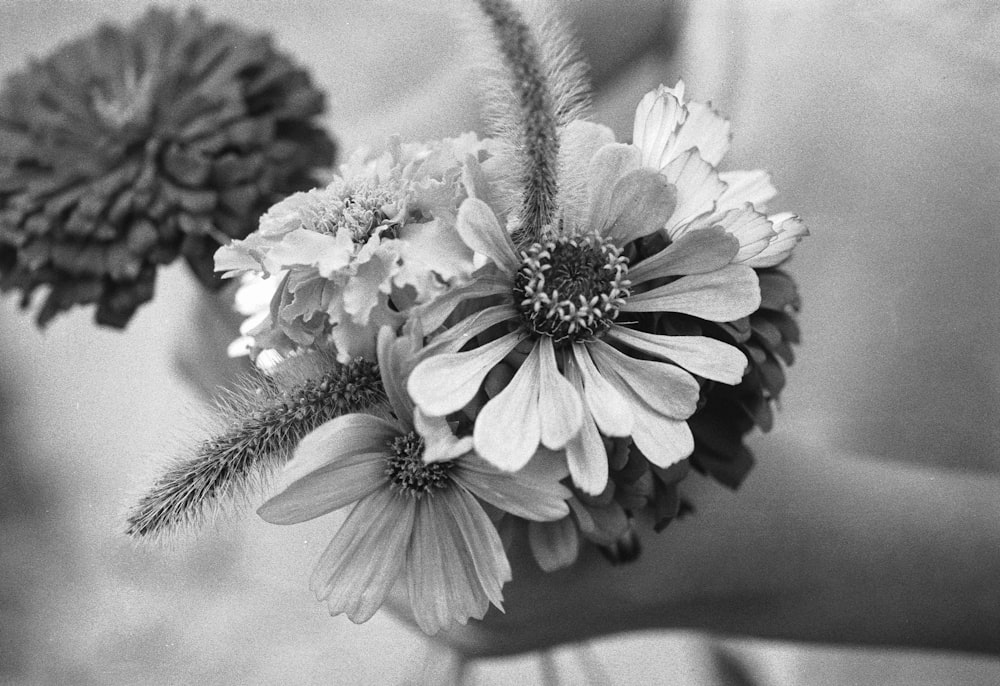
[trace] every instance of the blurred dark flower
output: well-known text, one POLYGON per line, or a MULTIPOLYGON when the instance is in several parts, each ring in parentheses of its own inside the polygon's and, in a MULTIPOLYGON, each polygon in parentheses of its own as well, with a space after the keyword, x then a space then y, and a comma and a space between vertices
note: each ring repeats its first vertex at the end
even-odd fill
POLYGON ((284 195, 316 185, 311 170, 332 164, 335 149, 332 140, 312 120, 324 110, 323 94, 314 88, 306 71, 275 50, 269 35, 250 34, 230 25, 209 22, 197 10, 180 17, 154 8, 128 28, 105 25, 8 77, 0 96, 0 289, 23 291, 22 307, 27 307, 36 287, 52 287, 37 316, 39 326, 76 304, 97 303, 97 323, 124 328, 138 307, 152 297, 156 267, 183 255, 200 282, 211 288, 221 284, 213 274, 213 254, 220 244, 249 235, 262 211, 284 195))

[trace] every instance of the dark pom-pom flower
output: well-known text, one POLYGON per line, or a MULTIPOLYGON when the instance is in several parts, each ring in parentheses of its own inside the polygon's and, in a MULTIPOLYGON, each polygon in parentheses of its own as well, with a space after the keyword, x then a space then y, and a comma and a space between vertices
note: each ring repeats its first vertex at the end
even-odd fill
POLYGON ((314 88, 306 71, 275 49, 268 35, 248 33, 228 24, 209 22, 196 10, 181 16, 153 9, 128 28, 106 25, 8 77, 0 94, 0 289, 22 291, 22 307, 27 307, 36 288, 51 287, 36 317, 40 326, 76 304, 97 304, 97 323, 123 328, 140 305, 152 298, 156 267, 183 255, 199 280, 209 288, 220 285, 213 273, 213 254, 220 244, 249 235, 262 212, 282 196, 314 186, 313 169, 333 164, 334 143, 314 122, 324 108, 323 94, 314 88))

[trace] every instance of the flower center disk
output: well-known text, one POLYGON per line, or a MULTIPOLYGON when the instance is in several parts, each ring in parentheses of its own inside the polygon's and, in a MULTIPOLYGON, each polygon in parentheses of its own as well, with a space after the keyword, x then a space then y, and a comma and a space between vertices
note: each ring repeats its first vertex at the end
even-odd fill
POLYGON ((452 465, 451 461, 437 462, 428 464, 423 461, 424 441, 416 432, 411 431, 407 434, 399 436, 388 442, 389 452, 387 459, 386 474, 392 488, 402 493, 419 498, 428 493, 447 487, 451 482, 450 472, 452 465))
POLYGON ((535 243, 521 253, 521 266, 514 279, 513 294, 525 324, 535 334, 549 336, 558 344, 591 339, 606 330, 617 317, 629 294, 628 260, 612 242, 595 234, 580 236, 562 236, 535 243))

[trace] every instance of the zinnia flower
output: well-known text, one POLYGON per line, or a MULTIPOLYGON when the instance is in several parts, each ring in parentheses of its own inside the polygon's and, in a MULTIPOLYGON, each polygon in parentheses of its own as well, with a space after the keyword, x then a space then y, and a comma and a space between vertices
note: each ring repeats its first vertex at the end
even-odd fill
POLYGON ((229 277, 252 272, 277 281, 268 314, 245 333, 253 338, 253 347, 286 353, 298 349, 333 347, 342 361, 359 356, 373 359, 376 335, 381 326, 399 327, 404 319, 401 312, 413 303, 431 300, 449 285, 463 281, 472 270, 472 254, 453 231, 454 214, 461 197, 461 157, 483 147, 473 136, 422 146, 403 146, 394 138, 386 155, 367 163, 355 157, 327 187, 293 195, 275 205, 260 220, 260 229, 245 239, 218 249, 215 267, 229 277))
POLYGON ((483 616, 491 603, 502 609, 502 586, 512 575, 499 535, 480 501, 533 521, 557 520, 567 515, 569 491, 558 482, 557 460, 539 461, 540 469, 514 475, 498 471, 473 454, 470 438, 456 438, 445 419, 424 417, 406 395, 402 384, 411 361, 412 345, 383 328, 378 339, 378 363, 393 415, 386 418, 363 414, 344 415, 323 425, 303 439, 285 470, 289 485, 261 507, 258 514, 271 523, 290 524, 306 521, 352 504, 355 506, 320 559, 310 583, 318 598, 327 601, 331 614, 344 613, 357 624, 373 616, 398 578, 404 577, 416 623, 427 633, 483 616))
POLYGON ((106 25, 9 77, 0 96, 0 288, 22 290, 25 308, 37 287, 51 287, 36 317, 40 325, 76 304, 97 303, 96 322, 123 328, 139 306, 152 297, 157 266, 182 256, 207 288, 222 285, 212 271, 212 256, 219 245, 252 232, 260 213, 282 195, 313 185, 312 170, 333 163, 334 143, 312 120, 323 111, 323 95, 312 86, 308 74, 275 49, 267 36, 247 33, 230 25, 208 22, 197 10, 180 17, 154 8, 127 29, 106 25))
MULTIPOLYGON (((515 471, 526 465, 539 446, 565 450, 572 479, 586 493, 601 493, 608 479, 607 455, 601 436, 630 436, 650 462, 665 468, 692 453, 693 439, 685 420, 694 412, 701 388, 693 375, 730 384, 738 383, 746 367, 746 357, 732 346, 704 336, 672 336, 650 332, 652 322, 673 312, 720 323, 747 316, 756 309, 761 298, 753 269, 731 263, 739 248, 738 241, 719 228, 694 231, 630 265, 629 255, 637 255, 636 242, 660 232, 677 207, 675 190, 660 173, 640 168, 641 156, 636 147, 613 143, 602 145, 591 124, 578 123, 565 131, 570 140, 591 142, 567 145, 590 164, 585 194, 563 193, 564 210, 560 223, 546 227, 540 240, 519 251, 491 209, 477 198, 466 199, 459 211, 456 229, 469 246, 490 260, 468 287, 441 301, 449 305, 461 299, 491 297, 493 303, 460 322, 431 343, 433 354, 416 367, 409 381, 410 394, 425 414, 446 417, 474 399, 487 375, 519 347, 528 354, 507 386, 486 403, 477 416, 473 438, 477 452, 499 468, 515 471), (459 350, 475 337, 500 330, 473 348, 459 350)), ((428 329, 443 320, 439 311, 428 315, 428 329)))

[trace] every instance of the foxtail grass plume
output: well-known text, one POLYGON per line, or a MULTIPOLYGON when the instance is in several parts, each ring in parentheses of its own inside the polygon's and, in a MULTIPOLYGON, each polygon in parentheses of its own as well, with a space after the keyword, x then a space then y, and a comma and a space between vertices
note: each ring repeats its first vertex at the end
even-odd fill
POLYGON ((384 401, 384 393, 376 365, 361 359, 342 364, 324 355, 307 354, 287 359, 272 370, 270 376, 258 375, 219 401, 217 411, 224 429, 196 445, 189 456, 178 459, 168 466, 128 515, 126 533, 138 539, 154 539, 198 526, 212 513, 233 502, 257 492, 273 472, 285 462, 300 439, 325 422, 341 415, 370 408, 384 401))
POLYGON ((218 246, 253 231, 259 214, 282 195, 314 185, 313 170, 333 164, 335 145, 314 119, 324 110, 324 95, 314 88, 307 72, 278 50, 267 35, 249 33, 229 24, 212 22, 194 9, 181 16, 153 8, 129 27, 104 25, 8 77, 0 94, 0 288, 22 292, 22 307, 29 307, 36 289, 49 290, 36 315, 42 327, 59 313, 78 305, 95 304, 98 324, 124 328, 139 306, 152 298, 157 268, 182 255, 202 284, 213 289, 222 284, 213 273, 213 255, 218 246))

